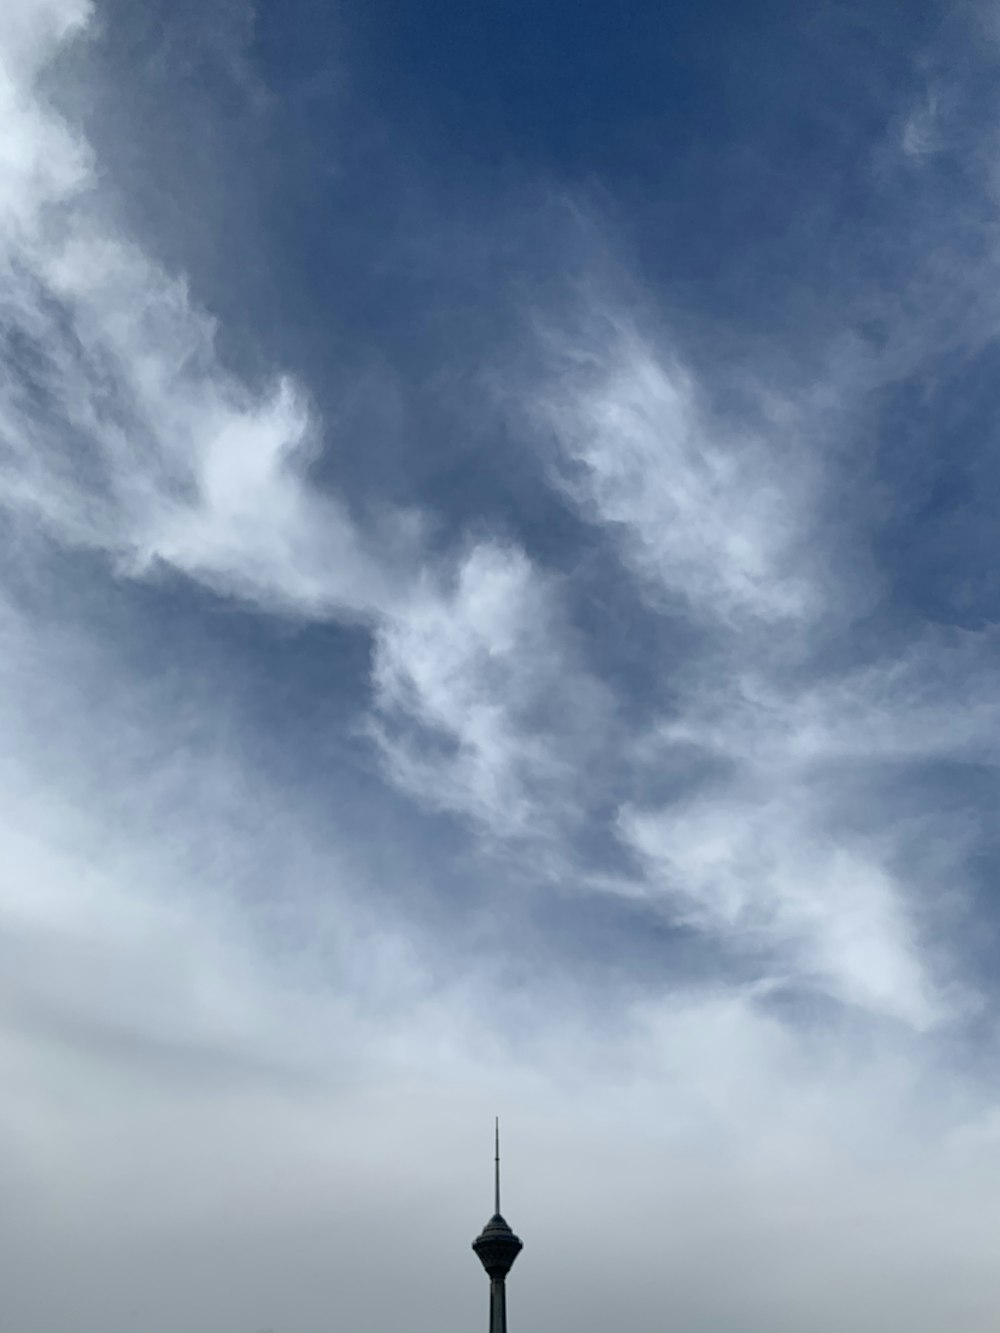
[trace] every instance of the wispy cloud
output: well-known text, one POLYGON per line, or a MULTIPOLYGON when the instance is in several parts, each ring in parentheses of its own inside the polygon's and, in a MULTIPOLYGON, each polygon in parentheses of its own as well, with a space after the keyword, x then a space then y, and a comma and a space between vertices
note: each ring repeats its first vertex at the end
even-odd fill
POLYGON ((555 588, 542 581, 520 550, 480 545, 459 566, 450 589, 425 587, 377 632, 374 671, 377 737, 396 781, 421 800, 473 816, 489 834, 534 838, 551 835, 559 824, 572 826, 582 811, 573 811, 569 802, 586 798, 586 761, 599 750, 610 701, 597 683, 575 665, 566 647, 568 636, 555 588))
POLYGON ((430 806, 466 813, 501 837, 550 820, 553 803, 566 802, 569 757, 556 755, 545 740, 547 726, 580 736, 579 716, 564 692, 575 674, 580 706, 599 711, 599 692, 550 632, 560 617, 558 598, 519 548, 483 542, 453 558, 433 559, 421 550, 414 516, 352 515, 336 496, 313 483, 309 467, 317 451, 331 452, 301 387, 282 376, 271 386, 253 388, 225 369, 217 349, 215 322, 194 303, 183 280, 169 275, 126 237, 110 212, 90 152, 32 89, 40 67, 87 13, 40 9, 51 21, 10 72, 9 99, 19 109, 9 128, 8 227, 1 243, 6 276, 0 326, 7 353, 0 417, 6 463, 0 495, 10 511, 45 525, 58 541, 103 551, 122 574, 147 578, 169 567, 221 594, 307 620, 360 619, 375 629, 374 728, 393 780, 430 806))
POLYGON ((878 406, 873 379, 845 368, 835 347, 822 381, 795 388, 756 378, 757 426, 742 431, 708 409, 712 395, 668 346, 660 347, 602 297, 557 336, 546 336, 545 376, 530 400, 539 437, 554 439, 560 483, 636 578, 661 623, 684 648, 681 668, 664 662, 661 701, 652 703, 647 731, 620 741, 620 764, 637 763, 630 780, 636 793, 694 759, 702 773, 664 805, 637 794, 620 806, 614 828, 638 871, 617 884, 726 948, 754 957, 760 973, 923 1028, 942 1021, 969 1002, 951 988, 940 950, 928 946, 934 877, 945 877, 954 890, 967 881, 971 828, 948 817, 925 824, 923 874, 915 867, 913 819, 893 810, 891 765, 997 761, 991 737, 998 706, 988 640, 927 629, 902 646, 883 645, 869 662, 839 661, 831 642, 872 611, 871 587, 861 586, 845 550, 865 541, 865 515, 832 529, 823 509, 840 460, 822 457, 822 444, 844 430, 863 431, 878 406), (870 819, 858 817, 861 799, 869 802, 870 819))
POLYGON ((703 389, 670 350, 658 347, 623 314, 598 304, 584 316, 582 336, 574 331, 554 338, 555 354, 548 361, 550 377, 538 394, 533 408, 553 435, 559 452, 556 464, 561 483, 586 516, 612 529, 623 556, 655 598, 680 600, 690 615, 728 621, 748 616, 769 622, 797 619, 814 609, 815 594, 803 554, 814 462, 799 443, 790 408, 769 437, 715 420, 703 389))
POLYGON ((183 282, 170 278, 127 242, 102 232, 95 197, 48 201, 63 217, 9 243, 2 329, 9 361, 0 426, 8 459, 3 490, 9 502, 47 524, 58 538, 105 551, 121 566, 142 574, 161 562, 222 592, 309 615, 369 613, 388 599, 384 579, 351 520, 333 497, 317 495, 306 482, 311 425, 301 394, 285 379, 272 391, 254 392, 225 373, 215 353, 212 320, 192 306, 183 282))
POLYGON ((681 921, 711 933, 744 951, 758 949, 772 953, 776 981, 788 980, 823 990, 841 1000, 924 1027, 938 1019, 942 1006, 924 972, 919 946, 904 906, 903 889, 879 840, 846 837, 843 830, 829 831, 799 794, 754 781, 749 773, 750 792, 686 802, 659 812, 625 807, 620 818, 623 840, 637 852, 649 876, 649 891, 662 895, 681 921))
POLYGON ((930 92, 921 106, 911 112, 902 125, 901 136, 901 145, 904 153, 909 157, 918 159, 932 154, 939 150, 942 145, 940 121, 941 111, 939 96, 930 92))
MULTIPOLYGON (((221 594, 309 621, 361 619, 374 635, 368 730, 391 781, 421 805, 467 818, 488 845, 512 840, 546 844, 547 871, 601 883, 583 864, 590 818, 603 819, 618 776, 655 759, 655 748, 614 724, 614 700, 583 663, 558 584, 541 573, 517 544, 486 540, 443 558, 424 551, 412 520, 381 530, 313 480, 310 461, 329 445, 302 389, 280 376, 273 387, 251 388, 225 368, 216 346, 216 329, 185 289, 122 234, 109 210, 87 150, 32 91, 40 48, 14 71, 25 113, 18 123, 21 203, 3 244, 8 275, 2 327, 10 354, 0 424, 8 458, 3 494, 12 511, 41 520, 59 541, 99 549, 124 573, 145 578, 165 565, 221 594), (60 143, 67 167, 41 172, 49 140, 60 143)), ((712 631, 706 689, 674 677, 674 736, 652 709, 645 728, 666 743, 691 742, 733 770, 733 781, 662 811, 642 800, 627 800, 603 831, 639 860, 647 890, 707 934, 772 951, 768 966, 848 1001, 926 1025, 936 1008, 890 848, 848 834, 807 799, 795 751, 813 746, 812 765, 829 768, 853 707, 900 718, 880 697, 861 704, 842 682, 793 698, 779 681, 804 651, 803 633, 818 623, 835 560, 816 519, 822 472, 809 439, 809 405, 762 385, 754 427, 732 424, 671 348, 659 345, 609 301, 596 299, 576 330, 549 340, 545 373, 529 400, 535 426, 555 439, 557 483, 609 540, 645 595, 652 615, 712 631)))

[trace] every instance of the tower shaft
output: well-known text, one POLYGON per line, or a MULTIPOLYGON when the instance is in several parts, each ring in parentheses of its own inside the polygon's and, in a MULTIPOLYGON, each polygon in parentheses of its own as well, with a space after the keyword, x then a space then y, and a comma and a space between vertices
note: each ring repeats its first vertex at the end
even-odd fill
POLYGON ((489 1333, 507 1333, 505 1286, 505 1278, 490 1278, 490 1314, 489 1333))

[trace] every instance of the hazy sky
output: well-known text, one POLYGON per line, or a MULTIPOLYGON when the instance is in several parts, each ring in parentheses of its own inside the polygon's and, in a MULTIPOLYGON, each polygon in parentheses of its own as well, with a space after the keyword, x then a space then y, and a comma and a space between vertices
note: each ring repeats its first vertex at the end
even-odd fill
POLYGON ((487 1283, 468 1245, 490 1213, 492 1115, 505 1127, 505 1213, 526 1244, 510 1280, 511 1333, 994 1333, 1000 1323, 1000 1063, 997 876, 1000 869, 1000 7, 902 0, 594 4, 280 0, 8 0, 0 8, 0 1320, 4 1333, 461 1333, 486 1328, 487 1283))

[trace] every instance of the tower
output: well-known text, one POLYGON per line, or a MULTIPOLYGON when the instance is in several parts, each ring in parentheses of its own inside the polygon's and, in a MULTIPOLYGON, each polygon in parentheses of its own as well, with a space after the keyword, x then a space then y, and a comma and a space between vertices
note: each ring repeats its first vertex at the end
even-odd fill
POLYGON ((522 1247, 522 1242, 512 1231, 500 1212, 499 1128, 497 1119, 495 1126, 495 1186, 494 1213, 472 1246, 490 1279, 490 1312, 489 1333, 507 1333, 506 1320, 505 1279, 522 1247))

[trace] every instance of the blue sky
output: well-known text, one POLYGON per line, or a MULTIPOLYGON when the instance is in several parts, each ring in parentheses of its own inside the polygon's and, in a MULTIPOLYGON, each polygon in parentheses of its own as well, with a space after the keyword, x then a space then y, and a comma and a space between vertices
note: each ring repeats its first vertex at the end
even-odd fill
POLYGON ((992 1243, 998 1178, 996 808, 1000 746, 997 391, 1000 11, 982 4, 571 6, 128 4, 13 0, 0 20, 0 515, 0 768, 4 1253, 13 1333, 317 1333, 324 1328, 457 1330, 485 1317, 484 1279, 467 1247, 488 1212, 491 1117, 505 1122, 508 1217, 527 1243, 511 1281, 515 1328, 727 1330, 988 1333, 1000 1316, 992 1243))

